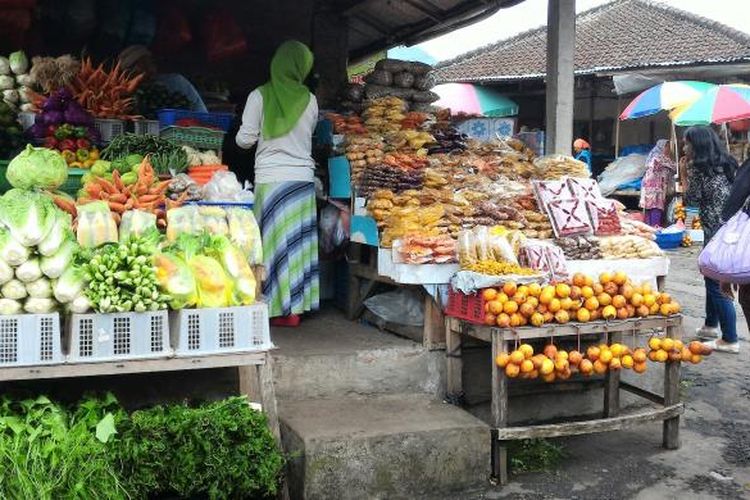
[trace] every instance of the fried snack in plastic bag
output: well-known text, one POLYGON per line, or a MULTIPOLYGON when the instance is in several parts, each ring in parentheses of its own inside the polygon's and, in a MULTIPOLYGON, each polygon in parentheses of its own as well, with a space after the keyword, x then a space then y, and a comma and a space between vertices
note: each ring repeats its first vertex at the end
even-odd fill
POLYGON ((106 202, 102 201, 96 201, 78 206, 77 233, 77 239, 80 245, 85 248, 91 248, 96 247, 105 243, 118 241, 118 232, 116 223, 106 202))
POLYGON ((139 210, 129 210, 123 214, 119 230, 120 241, 123 241, 131 236, 139 237, 152 231, 157 230, 156 221, 156 215, 152 213, 139 210))
POLYGON ((180 207, 167 210, 167 227, 166 236, 168 241, 173 242, 177 240, 180 234, 196 234, 200 229, 200 220, 197 207, 192 205, 180 207))
POLYGON ((230 241, 240 249, 246 256, 250 265, 259 265, 263 263, 263 250, 260 230, 252 210, 243 208, 230 208, 226 210, 226 216, 228 224, 230 241))
POLYGON ((156 277, 162 290, 171 296, 172 300, 169 304, 171 308, 176 310, 195 306, 198 301, 198 295, 195 278, 190 268, 183 258, 173 253, 166 252, 156 254, 153 261, 156 277))

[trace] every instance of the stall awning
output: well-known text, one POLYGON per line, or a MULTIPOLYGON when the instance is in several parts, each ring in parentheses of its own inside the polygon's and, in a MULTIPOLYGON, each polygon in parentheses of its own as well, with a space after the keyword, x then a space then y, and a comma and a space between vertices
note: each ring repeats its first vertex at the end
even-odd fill
POLYGON ((433 90, 441 97, 435 104, 438 106, 451 109, 454 114, 460 112, 490 117, 504 117, 518 115, 518 107, 517 103, 488 87, 473 84, 455 83, 437 85, 433 90))

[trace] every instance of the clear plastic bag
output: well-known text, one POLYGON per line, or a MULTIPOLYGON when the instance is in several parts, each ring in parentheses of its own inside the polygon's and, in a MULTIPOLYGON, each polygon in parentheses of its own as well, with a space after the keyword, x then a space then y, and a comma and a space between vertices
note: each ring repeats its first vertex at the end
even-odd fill
POLYGON ((139 210, 130 210, 123 214, 119 230, 120 240, 123 241, 131 236, 139 237, 152 231, 157 230, 156 221, 156 215, 152 213, 139 210))
POLYGON ((200 229, 200 217, 198 213, 198 207, 190 205, 171 209, 167 211, 167 228, 166 235, 168 241, 175 241, 179 235, 184 233, 191 234, 197 233, 200 229))
POLYGON ((638 154, 632 154, 617 159, 608 165, 602 174, 598 178, 600 190, 603 196, 607 196, 617 190, 619 185, 642 178, 646 170, 646 156, 638 154))
POLYGON ((159 253, 154 256, 154 267, 156 277, 160 286, 165 293, 169 294, 171 298, 170 307, 176 310, 195 306, 198 300, 198 294, 196 286, 195 278, 190 268, 182 258, 174 254, 168 253, 159 253))
POLYGON ((254 195, 252 191, 252 186, 249 182, 245 181, 244 185, 239 182, 235 174, 229 171, 220 171, 215 173, 209 182, 203 187, 203 197, 205 201, 224 202, 233 202, 252 203, 254 200, 254 195))
POLYGON ((263 253, 260 229, 255 218, 254 214, 251 210, 243 208, 229 208, 225 210, 228 224, 230 241, 240 249, 246 255, 250 265, 258 265, 263 263, 263 253))
POLYGON ((229 226, 227 221, 226 212, 224 208, 213 206, 198 206, 198 213, 200 217, 200 228, 205 230, 212 235, 229 235, 229 226))
POLYGON ((116 223, 106 202, 97 201, 78 206, 77 239, 80 245, 85 248, 93 248, 106 243, 118 241, 118 231, 116 223))

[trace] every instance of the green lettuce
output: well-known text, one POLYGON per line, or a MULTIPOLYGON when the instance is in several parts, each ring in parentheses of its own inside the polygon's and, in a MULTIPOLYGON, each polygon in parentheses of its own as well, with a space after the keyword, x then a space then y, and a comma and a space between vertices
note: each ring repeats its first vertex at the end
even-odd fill
POLYGON ((37 148, 27 144, 25 149, 9 162, 6 174, 7 181, 14 187, 24 189, 38 188, 49 189, 56 189, 65 183, 68 177, 68 165, 59 152, 45 148, 37 148))

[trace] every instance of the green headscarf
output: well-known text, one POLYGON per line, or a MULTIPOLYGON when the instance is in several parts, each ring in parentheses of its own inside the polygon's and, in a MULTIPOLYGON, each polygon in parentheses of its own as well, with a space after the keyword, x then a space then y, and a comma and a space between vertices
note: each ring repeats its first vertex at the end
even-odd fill
POLYGON ((306 45, 298 41, 291 40, 283 43, 276 51, 272 59, 270 71, 271 76, 269 81, 260 87, 263 100, 263 114, 262 133, 264 139, 276 138, 286 134, 292 130, 308 105, 310 98, 310 92, 303 82, 310 72, 313 65, 313 54, 306 45))

